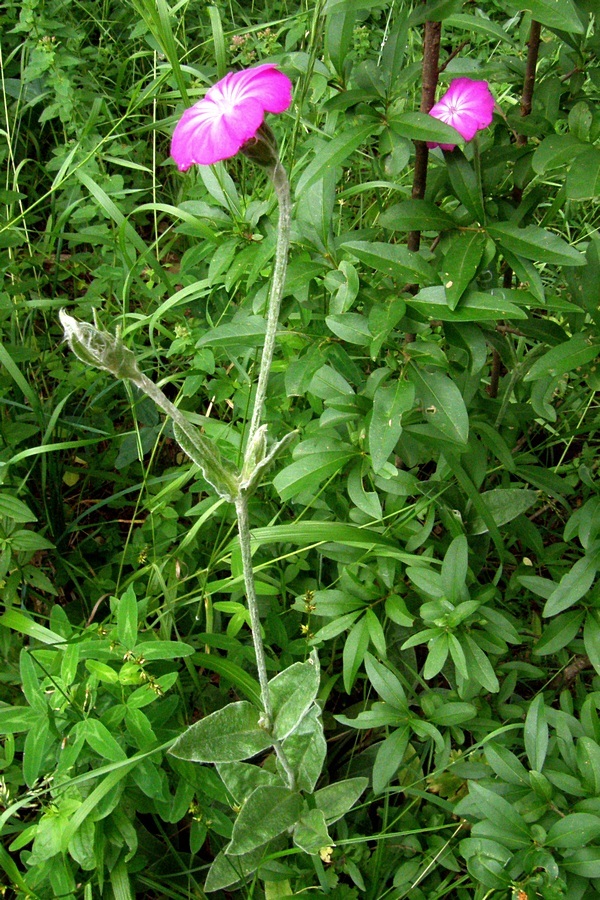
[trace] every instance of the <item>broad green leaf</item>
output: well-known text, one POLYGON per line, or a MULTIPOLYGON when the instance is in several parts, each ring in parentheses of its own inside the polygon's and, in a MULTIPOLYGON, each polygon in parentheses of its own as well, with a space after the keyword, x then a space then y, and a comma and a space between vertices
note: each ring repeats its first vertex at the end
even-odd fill
POLYGON ((446 301, 449 308, 454 310, 465 291, 473 279, 482 258, 486 243, 485 235, 480 232, 462 232, 452 239, 445 254, 443 268, 440 274, 444 284, 446 301))
POLYGON ((238 692, 243 693, 257 708, 261 703, 261 695, 259 682, 254 678, 239 665, 222 656, 206 653, 197 653, 194 658, 194 663, 199 666, 217 674, 230 682, 238 692))
POLYGON ((272 737, 259 726, 260 712, 247 701, 238 701, 215 711, 191 726, 176 740, 169 752, 180 758, 196 762, 233 762, 249 758, 269 748, 272 744, 272 737))
POLYGON ((236 884, 242 879, 252 875, 256 870, 265 857, 266 846, 262 846, 240 856, 229 857, 222 850, 217 854, 208 872, 205 883, 205 891, 209 893, 222 890, 236 884))
POLYGON ((552 825, 548 831, 545 843, 550 846, 566 849, 575 849, 586 844, 600 836, 600 817, 589 813, 571 813, 560 819, 552 825))
POLYGON ((453 539, 444 557, 441 570, 441 579, 446 598, 454 604, 459 602, 465 589, 468 570, 468 544, 466 536, 462 534, 453 539))
MULTIPOLYGON (((531 490, 515 488, 497 488, 480 494, 481 500, 485 505, 496 526, 504 525, 528 510, 538 499, 537 493, 531 490)), ((488 531, 488 526, 480 515, 476 515, 469 531, 475 535, 484 533, 488 531)))
POLYGON ((460 854, 466 859, 468 871, 475 880, 488 888, 503 890, 505 892, 509 885, 511 880, 507 867, 512 857, 512 853, 504 846, 496 841, 483 838, 474 837, 462 840, 459 845, 460 854))
POLYGON ((359 461, 351 468, 347 481, 347 489, 349 498, 355 506, 370 518, 376 520, 380 520, 382 516, 382 508, 378 493, 375 491, 366 491, 363 481, 363 471, 364 461, 359 461))
POLYGON ((543 694, 539 693, 531 703, 526 717, 524 729, 524 743, 527 756, 531 769, 540 772, 542 771, 546 756, 548 746, 549 734, 543 694))
POLYGON ((41 772, 46 750, 46 745, 50 723, 48 717, 40 717, 36 725, 29 730, 26 736, 24 744, 22 768, 23 772, 23 776, 28 787, 32 787, 39 777, 41 772))
POLYGON ((600 747, 597 742, 586 736, 578 738, 576 750, 577 767, 583 779, 585 789, 594 796, 600 795, 600 747))
POLYGON ((461 393, 455 382, 446 375, 438 372, 432 373, 418 368, 415 364, 411 363, 408 368, 408 377, 415 387, 416 402, 421 406, 426 420, 437 428, 445 438, 455 443, 463 445, 467 443, 469 431, 469 423, 467 410, 461 393))
POLYGON ((78 737, 83 737, 87 742, 102 758, 115 762, 119 762, 124 760, 128 757, 121 746, 112 735, 106 726, 97 719, 87 718, 76 725, 75 730, 78 737))
POLYGON ((225 348, 235 351, 239 351, 247 348, 263 346, 266 330, 266 320, 258 316, 244 316, 224 324, 209 329, 196 343, 196 348, 211 346, 225 348))
POLYGON ((65 638, 48 628, 39 624, 20 612, 14 609, 10 609, 0 616, 0 625, 10 628, 20 633, 46 644, 62 644, 66 643, 65 638))
POLYGON ((345 643, 343 651, 343 673, 344 687, 347 693, 351 693, 359 668, 362 663, 370 641, 368 624, 364 615, 350 630, 345 643))
MULTIPOLYGON (((578 633, 585 615, 584 610, 571 610, 556 617, 545 627, 540 638, 533 646, 533 653, 537 655, 548 655, 556 653, 571 642, 578 633)), ((590 656, 590 652, 586 645, 586 651, 590 656)))
POLYGON ((495 693, 499 691, 499 683, 493 667, 487 655, 471 635, 465 634, 461 640, 466 659, 469 677, 479 684, 488 692, 495 693))
POLYGON ((55 545, 50 541, 38 533, 25 529, 19 529, 11 533, 8 540, 13 551, 20 551, 29 553, 33 553, 42 550, 55 549, 55 545))
POLYGON ((506 222, 486 227, 487 231, 491 237, 508 250, 529 259, 540 262, 566 266, 585 266, 585 257, 578 251, 557 235, 540 227, 532 225, 521 228, 511 223, 506 222))
POLYGON ((478 710, 473 704, 462 702, 447 702, 427 715, 428 720, 436 725, 443 726, 460 725, 475 718, 478 714, 478 710))
POLYGON ((600 674, 600 625, 598 621, 598 613, 597 609, 589 609, 585 621, 583 637, 585 650, 596 672, 600 674))
POLYGON ((263 785, 255 789, 242 808, 234 824, 231 843, 226 848, 227 855, 236 856, 250 852, 293 826, 299 819, 302 809, 303 801, 301 795, 284 787, 273 785, 263 785))
POLYGON ((356 149, 373 135, 373 124, 367 125, 358 125, 344 131, 331 140, 325 147, 320 147, 315 158, 302 173, 296 186, 295 193, 297 200, 306 188, 315 182, 331 168, 340 165, 345 162, 356 149))
POLYGON ((452 15, 445 19, 445 25, 449 27, 463 30, 472 33, 481 34, 494 40, 499 40, 514 44, 514 39, 501 25, 494 22, 486 16, 457 13, 452 15))
POLYGON ((600 343, 595 343, 583 333, 578 333, 567 342, 552 348, 535 361, 524 377, 524 381, 532 381, 547 377, 559 377, 572 370, 591 362, 600 355, 600 343))
POLYGON ((378 386, 373 397, 373 409, 368 432, 370 453, 374 472, 379 473, 385 465, 402 432, 402 415, 413 408, 415 392, 414 385, 409 382, 398 379, 395 383, 387 382, 378 386))
POLYGON ((40 717, 40 713, 36 710, 28 706, 14 707, 4 706, 0 708, 0 735, 5 735, 23 732, 35 727, 39 721, 40 717))
POLYGON ((117 601, 117 635, 120 642, 128 651, 133 650, 137 641, 137 629, 138 625, 137 602, 133 584, 130 584, 126 591, 117 601))
POLYGON ((515 754, 501 744, 497 744, 492 741, 485 743, 485 755, 488 762, 496 775, 504 782, 522 787, 528 787, 529 783, 529 773, 515 754))
POLYGON ((398 322, 402 319, 406 312, 406 305, 403 298, 399 298, 391 297, 387 305, 379 303, 373 305, 369 314, 369 328, 372 335, 372 339, 369 351, 372 359, 376 359, 384 343, 391 333, 398 322))
POLYGON ((0 516, 4 516, 18 523, 27 523, 37 521, 37 518, 27 505, 17 498, 12 495, 5 492, 0 492, 0 516))
POLYGON ((365 667, 370 681, 376 691, 382 700, 394 708, 408 714, 408 704, 405 692, 400 682, 395 674, 388 668, 369 653, 368 651, 365 655, 365 667))
MULTIPOLYGON (((428 317, 454 323, 493 321, 501 318, 510 319, 527 319, 527 313, 512 302, 511 298, 518 292, 509 292, 502 289, 495 289, 489 292, 471 291, 464 293, 454 310, 449 307, 445 286, 435 286, 422 289, 413 297, 407 297, 406 302, 409 308, 414 309, 421 314, 428 317)), ((524 302, 528 302, 531 297, 526 291, 520 291, 524 302)))
MULTIPOLYGON (((321 774, 327 751, 319 706, 313 705, 298 727, 283 742, 283 749, 295 775, 297 789, 312 793, 321 774)), ((284 780, 285 774, 278 761, 278 771, 284 780)))
POLYGON ((453 218, 431 202, 417 199, 418 200, 406 200, 391 206, 380 215, 379 222, 383 227, 399 231, 442 231, 455 229, 457 225, 453 218))
POLYGON ((548 617, 553 616, 571 607, 586 595, 596 576, 599 562, 592 556, 584 556, 575 563, 569 572, 565 574, 558 585, 549 596, 543 611, 543 616, 548 617))
POLYGON ((175 659, 192 655, 195 651, 194 647, 183 642, 177 641, 172 641, 153 640, 149 641, 144 641, 136 645, 136 654, 138 654, 148 661, 156 660, 175 659))
POLYGON ((445 144, 459 145, 464 143, 464 138, 454 128, 426 113, 418 112, 408 112, 400 115, 390 116, 388 120, 389 126, 394 132, 402 137, 414 140, 445 144))
POLYGON ((597 880, 600 876, 600 847, 584 847, 577 850, 566 858, 561 861, 561 865, 566 871, 574 874, 586 879, 592 879, 597 880))
POLYGON ((428 680, 434 677, 441 671, 446 662, 449 651, 449 637, 447 633, 439 631, 439 633, 428 642, 428 654, 423 671, 423 677, 428 680))
POLYGON ((411 730, 408 724, 395 730, 382 742, 377 751, 373 767, 373 790, 376 795, 383 792, 396 773, 401 764, 411 736, 411 730))
POLYGON ((577 156, 572 164, 566 179, 565 185, 567 197, 572 200, 579 200, 594 199, 600 195, 600 148, 594 147, 577 156))
POLYGON ((534 152, 532 159, 532 167, 535 173, 542 175, 550 170, 568 165, 590 146, 570 134, 553 134, 544 138, 534 152))
POLYGON ((278 776, 262 767, 238 761, 239 762, 219 763, 215 766, 224 784, 239 806, 241 806, 257 787, 265 785, 282 785, 281 780, 278 776))
POLYGON ((325 813, 327 824, 331 824, 338 820, 350 810, 355 804, 368 785, 368 779, 364 777, 355 777, 327 785, 315 792, 314 799, 316 807, 325 813))
POLYGON ((460 148, 456 148, 453 152, 445 154, 445 159, 448 170, 448 174, 454 193, 476 222, 483 224, 485 220, 485 213, 483 203, 482 191, 473 167, 460 148))
POLYGON ((306 853, 313 855, 318 854, 321 849, 331 845, 332 841, 327 829, 325 817, 323 810, 318 809, 311 809, 304 813, 296 824, 293 834, 293 843, 306 853))
POLYGON ((474 781, 469 781, 469 794, 476 802, 481 815, 491 820, 508 834, 515 843, 524 847, 528 846, 531 841, 529 827, 523 818, 506 799, 493 791, 486 788, 474 781))
POLYGON ((371 343, 372 337, 367 318, 361 314, 348 312, 339 314, 327 316, 325 320, 327 326, 337 337, 349 343, 361 346, 366 346, 371 343))
POLYGON ((578 14, 573 0, 561 0, 557 2, 553 0, 510 0, 510 5, 513 9, 531 12, 533 19, 550 28, 556 29, 570 33, 583 34, 585 29, 578 14))
POLYGON ((279 740, 284 740, 296 727, 306 714, 316 697, 319 688, 320 678, 320 670, 317 652, 313 650, 309 659, 302 663, 296 662, 269 681, 269 689, 274 719, 272 728, 274 736, 279 740))
POLYGON ((307 490, 316 492, 323 481, 340 471, 348 461, 354 457, 356 451, 348 445, 340 442, 339 449, 324 450, 303 456, 284 468, 274 477, 273 484, 283 500, 287 500, 307 490))
POLYGON ((431 266, 417 253, 411 251, 405 246, 398 244, 391 244, 380 242, 356 241, 343 242, 341 248, 349 252, 363 263, 397 280, 429 284, 436 281, 436 276, 431 266))

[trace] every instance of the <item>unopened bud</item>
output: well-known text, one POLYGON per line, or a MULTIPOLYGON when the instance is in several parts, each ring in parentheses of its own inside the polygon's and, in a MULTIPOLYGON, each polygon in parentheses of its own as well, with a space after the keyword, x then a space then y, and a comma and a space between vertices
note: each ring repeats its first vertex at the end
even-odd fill
POLYGON ((65 333, 65 339, 76 356, 87 365, 98 367, 110 371, 116 378, 136 380, 141 374, 136 361, 134 353, 125 347, 120 338, 84 322, 80 322, 67 314, 64 310, 59 310, 59 317, 65 333))

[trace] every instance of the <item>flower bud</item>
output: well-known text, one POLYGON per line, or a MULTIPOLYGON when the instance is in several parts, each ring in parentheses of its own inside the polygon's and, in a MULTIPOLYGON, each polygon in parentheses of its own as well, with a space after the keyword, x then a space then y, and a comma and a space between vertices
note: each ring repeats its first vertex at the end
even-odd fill
POLYGON ((127 349, 119 338, 105 331, 101 331, 90 324, 78 321, 61 309, 58 314, 65 333, 65 338, 74 354, 85 364, 105 369, 118 378, 135 380, 140 377, 140 372, 133 352, 127 349))

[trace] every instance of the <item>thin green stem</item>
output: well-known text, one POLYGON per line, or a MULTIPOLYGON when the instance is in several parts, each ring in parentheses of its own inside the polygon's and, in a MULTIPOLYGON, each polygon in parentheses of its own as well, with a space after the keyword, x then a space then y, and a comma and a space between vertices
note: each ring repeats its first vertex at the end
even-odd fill
POLYGON ((275 261, 268 303, 266 332, 252 416, 246 446, 251 447, 253 438, 260 425, 264 409, 268 380, 273 358, 277 328, 285 278, 290 239, 291 203, 289 182, 285 170, 278 161, 269 172, 279 202, 279 219, 275 261))
MULTIPOLYGON (((250 527, 246 493, 241 491, 237 498, 235 503, 241 552, 243 573, 251 625, 252 638, 254 646, 264 714, 264 727, 269 730, 273 727, 273 712, 269 693, 264 646, 262 641, 260 621, 252 561, 250 527)), ((279 741, 274 741, 273 745, 277 756, 286 774, 290 788, 295 789, 295 777, 279 741)))

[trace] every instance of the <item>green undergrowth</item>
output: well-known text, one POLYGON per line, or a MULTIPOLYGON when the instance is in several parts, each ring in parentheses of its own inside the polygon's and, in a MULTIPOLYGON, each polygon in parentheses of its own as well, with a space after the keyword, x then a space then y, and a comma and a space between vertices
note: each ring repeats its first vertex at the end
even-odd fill
POLYGON ((490 2, 359 0, 187 3, 162 0, 1 0, 0 7, 0 572, 3 606, 0 616, 0 885, 4 896, 19 898, 285 898, 303 896, 377 900, 590 900, 600 893, 600 529, 598 362, 600 354, 600 51, 595 0, 494 0, 490 2), (260 700, 233 505, 217 498, 148 397, 66 353, 57 311, 120 333, 142 369, 233 464, 240 462, 265 329, 264 315, 275 244, 276 202, 267 178, 243 156, 181 175, 169 157, 169 138, 181 112, 228 70, 274 61, 294 82, 294 103, 271 122, 293 189, 292 246, 266 413, 271 441, 298 434, 250 501, 253 560, 272 691, 293 707, 290 731, 278 724, 297 766, 300 794, 285 790, 269 740, 227 761, 236 736, 220 726, 219 711, 234 703, 242 734, 256 731, 260 700), (460 75, 488 81, 498 105, 492 126, 452 152, 430 151, 425 195, 413 194, 415 143, 448 139, 440 123, 420 112, 425 22, 441 22, 440 89, 460 75), (521 114, 532 14, 542 24, 532 110, 521 114), (209 750, 169 753, 189 725, 211 722, 209 750))

